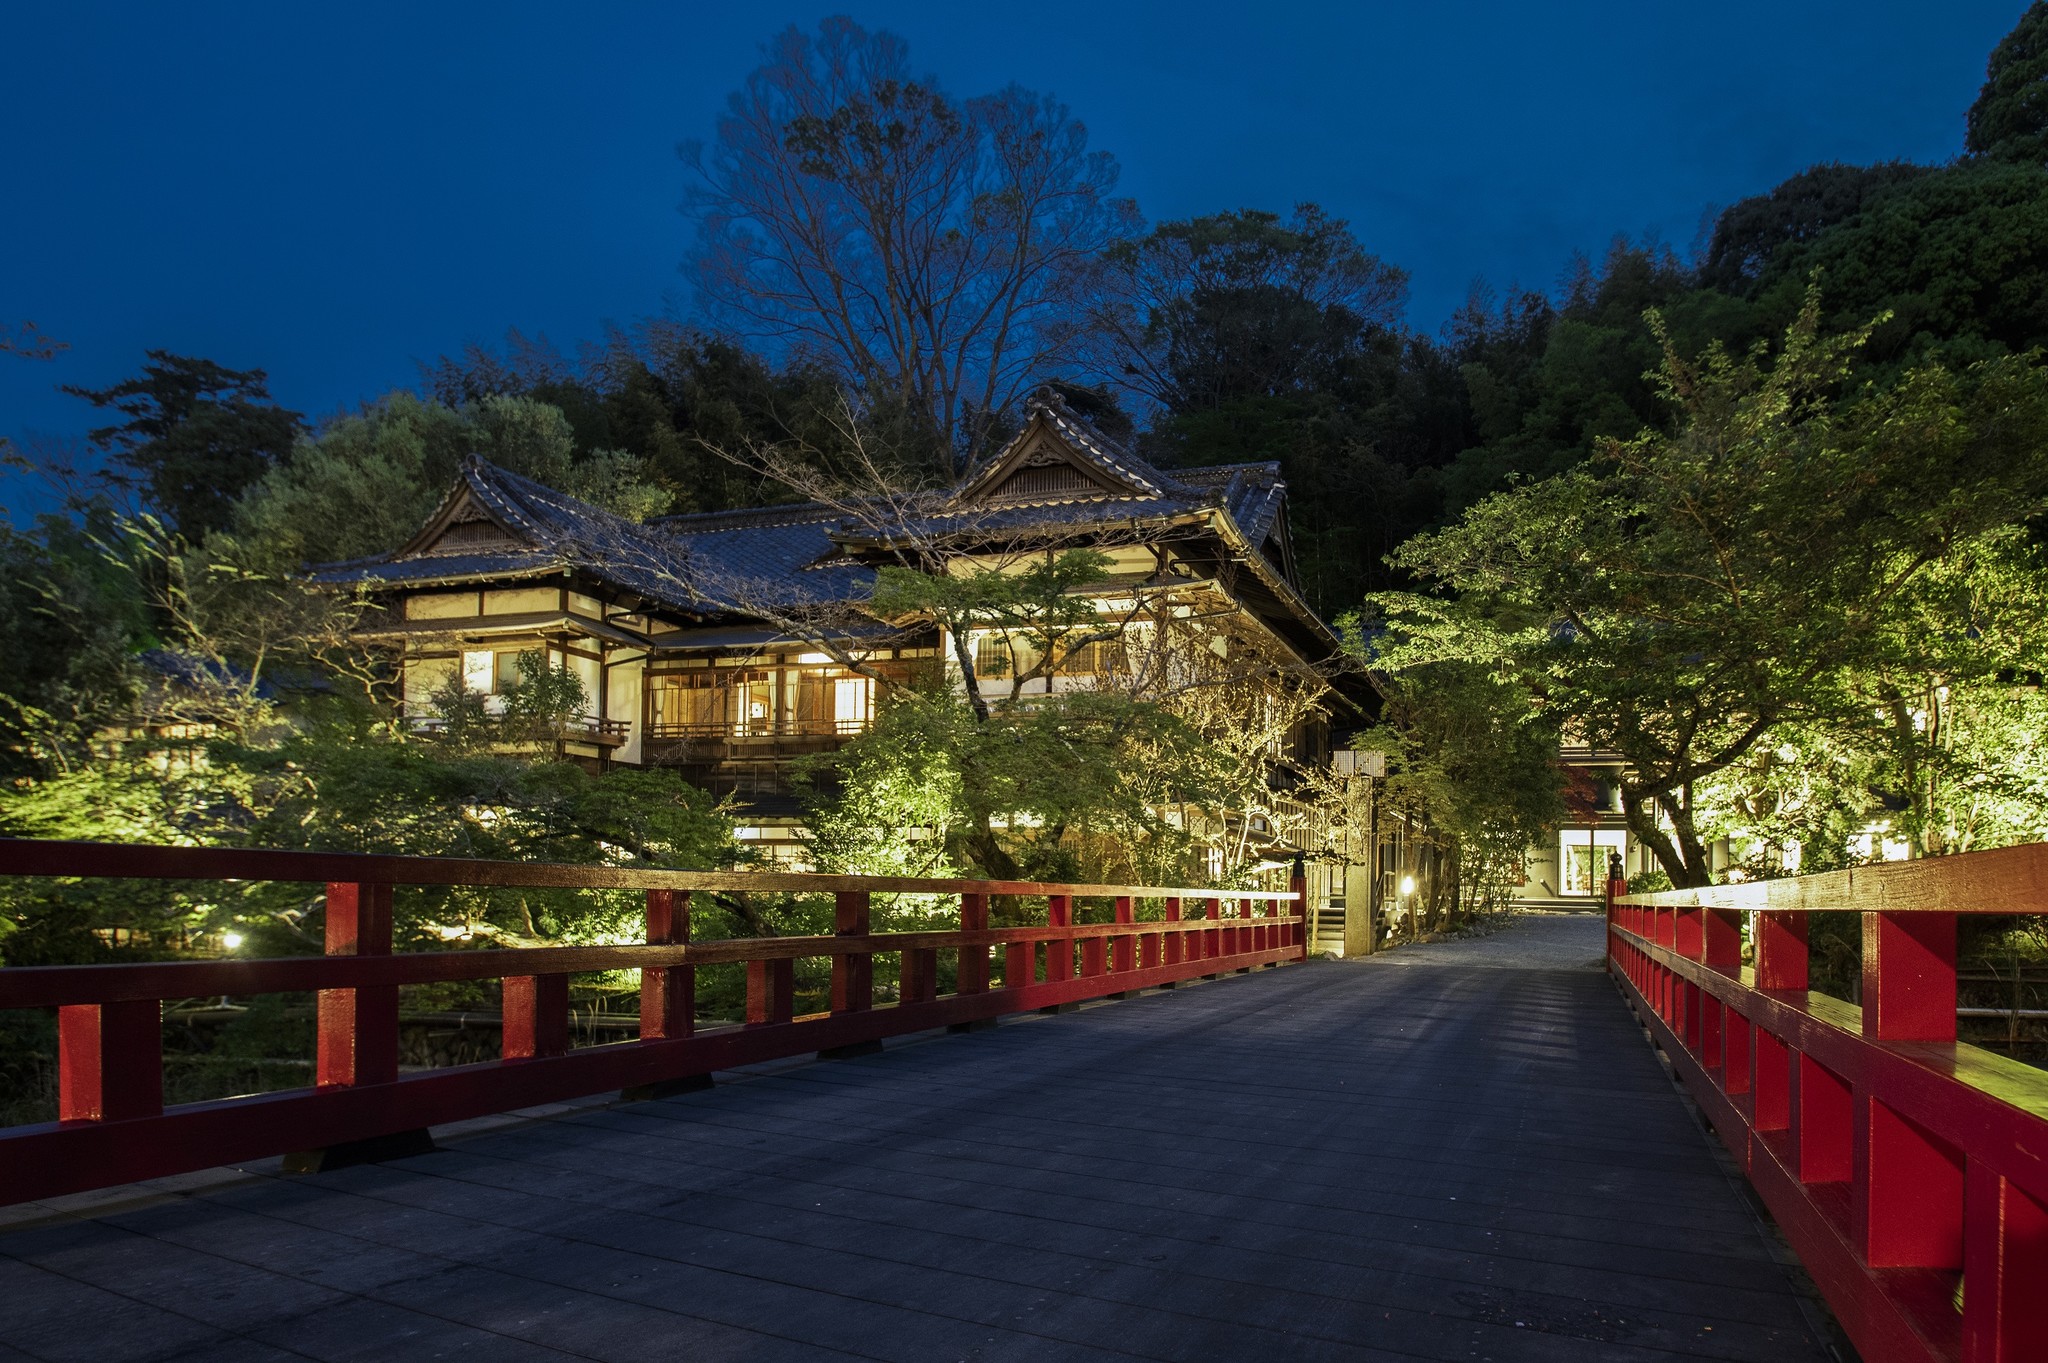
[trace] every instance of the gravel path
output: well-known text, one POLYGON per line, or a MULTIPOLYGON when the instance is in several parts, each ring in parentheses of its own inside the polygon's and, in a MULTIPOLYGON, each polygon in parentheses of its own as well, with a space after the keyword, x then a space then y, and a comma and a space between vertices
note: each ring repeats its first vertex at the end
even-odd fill
POLYGON ((1544 969, 1584 968, 1597 969, 1603 964, 1605 920, 1603 914, 1531 914, 1514 916, 1505 927, 1487 936, 1406 946, 1355 960, 1355 964, 1390 967, 1453 966, 1464 968, 1544 969))

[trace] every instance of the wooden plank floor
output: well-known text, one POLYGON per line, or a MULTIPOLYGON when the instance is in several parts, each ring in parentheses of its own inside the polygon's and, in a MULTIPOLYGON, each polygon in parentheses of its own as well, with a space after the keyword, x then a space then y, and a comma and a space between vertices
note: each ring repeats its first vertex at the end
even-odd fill
POLYGON ((0 1230, 0 1361, 376 1359, 879 1360, 1801 1360, 1822 1358, 1788 1279, 1592 957, 1598 920, 1545 919, 1473 947, 1287 968, 898 1048, 868 1059, 787 1067, 667 1101, 592 1108, 471 1136, 421 1158, 300 1179, 255 1173, 190 1192, 0 1230))

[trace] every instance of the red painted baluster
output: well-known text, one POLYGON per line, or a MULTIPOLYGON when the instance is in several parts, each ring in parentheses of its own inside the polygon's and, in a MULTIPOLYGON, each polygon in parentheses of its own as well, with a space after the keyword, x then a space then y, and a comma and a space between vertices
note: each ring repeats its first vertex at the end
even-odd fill
MULTIPOLYGON (((1187 958, 1186 948, 1187 934, 1182 931, 1170 930, 1163 934, 1162 945, 1164 957, 1163 963, 1170 965, 1179 964, 1187 958)), ((1182 899, 1176 895, 1165 899, 1164 920, 1168 923, 1178 923, 1182 916, 1182 899)))
MULTIPOLYGON (((832 962, 830 1009, 836 1013, 866 1011, 873 1006, 873 958, 871 953, 860 952, 833 956, 832 962)), ((865 891, 841 891, 835 895, 834 932, 839 937, 867 937, 871 930, 871 895, 865 891)))
POLYGON ((1705 911, 1702 960, 1708 966, 1732 975, 1740 972, 1740 911, 1725 909, 1710 909, 1705 911))
MULTIPOLYGON (((1223 947, 1223 930, 1219 925, 1202 931, 1202 954, 1205 959, 1213 959, 1221 954, 1223 947)), ((1221 899, 1212 897, 1204 901, 1206 919, 1213 923, 1221 923, 1221 899)))
POLYGON ((506 978, 503 983, 503 1057, 507 1059, 530 1059, 565 1055, 569 1049, 569 979, 564 973, 506 978))
MULTIPOLYGON (((1113 972, 1124 973, 1133 970, 1136 965, 1136 939, 1132 934, 1117 935, 1113 940, 1110 968, 1113 972)), ((1128 896, 1117 896, 1114 901, 1114 921, 1119 924, 1128 925, 1135 923, 1132 897, 1128 896)))
POLYGON ((1804 913, 1764 912, 1757 915, 1755 922, 1754 954, 1755 958, 1754 987, 1760 990, 1806 991, 1809 987, 1809 921, 1804 913))
POLYGON ((1965 1164, 1963 1153, 1871 1095, 1856 1093, 1857 1126, 1854 1166, 1854 1241, 1868 1264, 1877 1268, 1929 1268, 1959 1271, 1963 1268, 1963 1235, 1965 1164))
MULTIPOLYGON (((988 990, 990 975, 990 955, 988 944, 966 944, 959 948, 956 976, 956 992, 961 994, 980 993, 988 990)), ((963 932, 971 933, 985 931, 988 926, 988 895, 980 893, 963 893, 961 897, 961 924, 963 932)))
POLYGON ((1099 977, 1106 972, 1108 957, 1108 939, 1101 936, 1088 936, 1080 940, 1081 964, 1081 975, 1085 978, 1099 977))
MULTIPOLYGON (((690 966, 670 966, 642 970, 640 1038, 646 1040, 687 1038, 693 1033, 695 968, 690 966)), ((646 938, 650 945, 687 944, 690 928, 690 897, 687 891, 653 890, 647 891, 646 938)))
POLYGON ((1722 1072, 1722 1091, 1732 1096, 1750 1092, 1752 1086, 1751 1063, 1751 1043, 1752 1027, 1750 1021, 1733 1007, 1724 1009, 1722 1072))
POLYGON ((1803 1052, 1794 1052, 1791 1136, 1796 1153, 1798 1177, 1805 1183, 1827 1183, 1851 1180, 1853 1170, 1853 1100, 1849 1083, 1803 1052))
POLYGON ((1790 1125, 1791 1099, 1792 1051, 1783 1039, 1759 1025, 1753 1028, 1752 1039, 1754 1043, 1753 1074, 1754 1091, 1752 1125, 1759 1132, 1787 1131, 1790 1125))
POLYGON ((1692 960, 1702 960, 1704 955, 1704 927, 1705 909, 1697 907, 1685 906, 1674 910, 1674 935, 1672 945, 1677 954, 1692 960))
POLYGON ((2048 1294, 2040 1289, 2048 1280, 2048 1208, 1987 1166, 1974 1161, 1968 1166, 1962 1363, 2032 1363, 2048 1358, 2048 1294))
POLYGON ((1004 949, 1003 981, 1005 988, 1020 988, 1032 985, 1036 980, 1036 945, 1029 941, 1006 943, 1004 949))
MULTIPOLYGON (((1057 936, 1046 940, 1046 983, 1067 981, 1073 978, 1075 949, 1074 938, 1070 936, 1057 936)), ((1072 922, 1071 897, 1063 895, 1048 895, 1048 925, 1052 927, 1070 927, 1072 922)))
POLYGON ((1863 941, 1862 1035, 1876 1040, 1953 1042, 1956 1037, 1956 918, 1952 913, 1868 913, 1862 915, 1863 941))
MULTIPOLYGON (((1860 1089, 1855 1095, 1855 1242, 1871 1266, 1961 1270, 1965 1165, 1963 1153, 1892 1108, 1877 1095, 1860 1089)), ((1872 1040, 1894 1042, 1954 1042, 1956 1035, 1956 919, 1952 913, 1864 913, 1863 917, 1862 1032, 1872 1040)))
POLYGON ((1710 1071, 1719 1069, 1723 1062, 1724 1032, 1724 1006, 1721 1000, 1695 987, 1692 994, 1699 1010, 1698 1056, 1702 1067, 1710 1071))
POLYGON ((1308 928, 1310 909, 1306 877, 1301 872, 1300 863, 1297 859, 1296 873, 1290 879, 1290 891, 1296 896, 1289 911, 1300 919, 1292 927, 1293 938, 1291 944, 1299 948, 1299 959, 1305 962, 1309 959, 1311 943, 1308 928))
POLYGON ((751 960, 747 961, 747 1005, 746 1022, 750 1025, 769 1025, 789 1022, 793 1016, 793 959, 788 957, 751 960))
POLYGON ((61 1121, 107 1121, 156 1115, 162 1111, 161 1003, 154 999, 64 1006, 58 1010, 59 1084, 58 1114, 61 1121))
POLYGON ((916 1004, 932 1002, 937 997, 937 950, 929 948, 906 948, 900 954, 900 972, 899 999, 901 1004, 916 1004))
MULTIPOLYGON (((321 1086, 356 1086, 392 1082, 397 1078, 398 1024, 398 993, 396 985, 365 985, 318 991, 316 1083, 321 1086)), ((392 888, 389 884, 329 883, 324 914, 324 953, 331 956, 389 956, 392 948, 392 888)))

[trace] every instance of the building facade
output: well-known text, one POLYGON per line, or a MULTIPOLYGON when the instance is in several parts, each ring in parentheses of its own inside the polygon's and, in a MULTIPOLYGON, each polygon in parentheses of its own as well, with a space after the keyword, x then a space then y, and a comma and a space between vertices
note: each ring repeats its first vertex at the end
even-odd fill
MULTIPOLYGON (((364 596, 358 639, 391 654, 408 723, 439 724, 451 688, 496 705, 518 684, 520 657, 538 655, 579 680, 586 706, 553 737, 561 756, 593 768, 660 765, 737 802, 744 831, 793 864, 803 862, 790 775, 797 758, 834 749, 869 726, 893 686, 975 677, 979 690, 1007 703, 1065 689, 1114 685, 1145 695, 1213 685, 1241 712, 1231 715, 1289 771, 1327 763, 1332 715, 1351 705, 1323 681, 1339 641, 1299 595, 1277 463, 1162 471, 1110 441, 1048 391, 1040 392, 1017 438, 951 492, 849 497, 745 511, 672 516, 637 525, 474 457, 421 531, 392 554, 318 569, 319 580, 364 596), (1108 568, 1079 591, 1091 606, 1070 647, 1039 657, 1018 631, 968 626, 965 639, 927 620, 884 618, 870 604, 879 570, 893 565, 926 573, 1015 572, 1075 547, 1103 554, 1108 568)), ((1269 859, 1318 852, 1314 813, 1286 788, 1254 810, 1198 812, 1216 838, 1254 839, 1269 859)))

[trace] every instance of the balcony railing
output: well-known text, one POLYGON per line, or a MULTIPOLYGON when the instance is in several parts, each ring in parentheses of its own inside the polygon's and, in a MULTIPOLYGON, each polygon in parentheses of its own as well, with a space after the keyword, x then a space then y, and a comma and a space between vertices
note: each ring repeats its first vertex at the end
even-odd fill
POLYGON ((870 725, 867 719, 814 719, 785 717, 777 721, 757 720, 739 722, 654 720, 648 724, 646 735, 651 740, 798 737, 846 737, 863 731, 870 725))
MULTIPOLYGON (((593 716, 578 716, 552 730, 552 738, 572 742, 592 742, 608 746, 619 746, 630 737, 631 724, 629 720, 601 718, 593 716)), ((409 728, 418 733, 434 733, 446 731, 447 721, 442 715, 407 715, 406 722, 409 728)))

